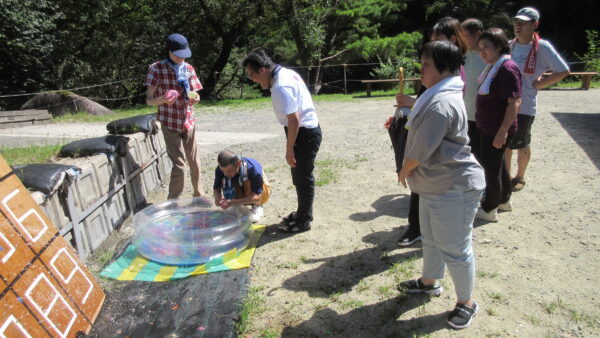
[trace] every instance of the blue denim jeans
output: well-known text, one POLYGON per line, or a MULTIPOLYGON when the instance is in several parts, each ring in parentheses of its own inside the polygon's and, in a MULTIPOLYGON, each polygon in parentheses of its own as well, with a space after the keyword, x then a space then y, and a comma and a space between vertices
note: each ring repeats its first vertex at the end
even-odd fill
POLYGON ((475 261, 472 246, 472 234, 473 222, 483 190, 466 190, 462 187, 454 186, 440 194, 420 194, 419 205, 419 211, 423 253, 423 270, 422 277, 430 279, 440 279, 444 277, 445 266, 447 265, 453 281, 458 300, 470 300, 474 284, 475 270, 475 261))

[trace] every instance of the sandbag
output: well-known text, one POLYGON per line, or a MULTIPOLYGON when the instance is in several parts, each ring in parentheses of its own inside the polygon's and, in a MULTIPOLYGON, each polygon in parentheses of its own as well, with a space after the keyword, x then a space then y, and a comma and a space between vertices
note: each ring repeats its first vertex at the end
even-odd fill
POLYGON ((139 132, 148 133, 152 133, 154 134, 158 132, 157 125, 153 123, 156 119, 156 114, 149 114, 147 115, 142 115, 116 120, 108 123, 106 127, 110 135, 111 134, 130 134, 139 132))
POLYGON ((118 135, 107 135, 100 137, 92 138, 75 141, 65 145, 61 149, 59 155, 61 157, 82 157, 89 156, 100 153, 116 153, 121 156, 125 156, 127 153, 129 140, 127 137, 118 135))
POLYGON ((66 189, 77 175, 81 174, 82 170, 76 166, 59 164, 29 164, 25 165, 18 165, 12 167, 15 174, 22 182, 24 186, 33 191, 39 191, 47 195, 46 196, 54 194, 59 189, 66 189))

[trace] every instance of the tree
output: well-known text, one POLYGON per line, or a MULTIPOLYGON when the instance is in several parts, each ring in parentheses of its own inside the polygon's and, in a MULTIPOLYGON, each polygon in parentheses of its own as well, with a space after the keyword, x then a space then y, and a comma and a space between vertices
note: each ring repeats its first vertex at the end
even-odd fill
POLYGON ((286 21, 287 25, 279 29, 288 32, 281 37, 290 36, 294 42, 300 64, 307 66, 314 66, 315 73, 309 86, 316 93, 320 92, 322 81, 322 74, 321 69, 324 64, 334 61, 343 62, 348 60, 357 59, 365 61, 381 58, 396 57, 409 53, 413 53, 420 37, 419 33, 403 33, 390 35, 387 27, 397 20, 399 15, 406 8, 406 1, 378 0, 324 0, 314 1, 292 0, 282 0, 281 11, 275 13, 286 21))

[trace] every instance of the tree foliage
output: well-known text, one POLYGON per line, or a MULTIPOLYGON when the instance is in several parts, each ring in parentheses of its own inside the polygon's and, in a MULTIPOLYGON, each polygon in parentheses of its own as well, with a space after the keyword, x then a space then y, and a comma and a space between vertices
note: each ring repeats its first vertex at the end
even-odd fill
MULTIPOLYGON (((0 0, 0 96, 81 87, 107 83, 111 84, 76 91, 81 95, 96 99, 101 103, 112 107, 144 102, 143 80, 149 63, 165 57, 164 40, 168 34, 178 32, 188 37, 194 55, 188 60, 196 68, 205 88, 204 97, 218 97, 241 84, 249 84, 238 64, 245 53, 256 47, 266 48, 276 60, 287 65, 310 66, 306 73, 310 78, 310 87, 317 93, 324 85, 324 68, 331 64, 360 63, 388 60, 392 63, 414 61, 418 47, 429 38, 429 30, 437 20, 444 16, 452 16, 462 20, 468 17, 478 17, 488 26, 500 26, 512 36, 511 17, 518 8, 529 5, 539 8, 542 14, 540 29, 543 37, 550 39, 560 51, 569 55, 586 52, 586 30, 595 29, 598 11, 594 0, 573 0, 569 6, 561 6, 558 0, 523 0, 503 1, 481 0, 172 0, 167 2, 155 0, 0 0)), ((0 108, 14 108, 20 106, 28 97, 0 97, 0 108)), ((353 74, 357 78, 369 76, 369 69, 353 74)))

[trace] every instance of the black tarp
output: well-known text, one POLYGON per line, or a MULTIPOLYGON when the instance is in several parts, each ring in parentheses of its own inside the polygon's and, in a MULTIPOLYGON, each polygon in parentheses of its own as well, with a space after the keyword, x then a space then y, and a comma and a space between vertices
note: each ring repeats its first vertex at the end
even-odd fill
POLYGON ((18 165, 12 167, 17 177, 20 179, 24 186, 33 191, 39 191, 47 195, 53 194, 62 187, 65 182, 65 178, 70 178, 73 176, 81 173, 81 169, 75 166, 58 164, 28 164, 26 165, 18 165))
POLYGON ((126 136, 112 135, 108 135, 100 137, 84 139, 72 142, 63 146, 60 151, 59 156, 64 157, 82 157, 89 156, 100 153, 116 153, 121 156, 125 156, 127 153, 129 140, 126 136))
POLYGON ((111 286, 105 287, 106 299, 100 313, 89 334, 90 337, 236 337, 235 327, 242 302, 247 292, 248 278, 248 269, 240 269, 195 276, 181 280, 168 282, 108 281, 111 286))
POLYGON ((111 134, 130 134, 139 132, 148 133, 157 133, 158 129, 154 123, 153 123, 156 119, 156 114, 150 114, 146 115, 142 115, 116 120, 108 123, 106 127, 110 135, 111 134))

